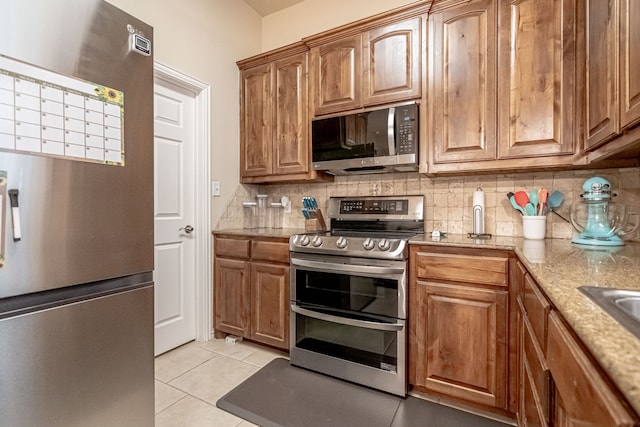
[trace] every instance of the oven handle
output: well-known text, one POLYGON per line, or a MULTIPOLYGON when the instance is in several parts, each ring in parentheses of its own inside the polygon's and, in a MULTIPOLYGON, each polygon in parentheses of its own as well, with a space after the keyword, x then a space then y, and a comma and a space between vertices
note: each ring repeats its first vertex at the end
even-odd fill
POLYGON ((298 266, 319 269, 325 271, 329 269, 333 271, 353 273, 376 274, 403 274, 406 270, 403 268, 396 268, 372 266, 367 266, 351 265, 322 262, 297 259, 291 259, 291 264, 298 266))
POLYGON ((392 324, 369 321, 360 320, 327 314, 303 308, 295 304, 291 304, 291 310, 297 313, 313 318, 340 324, 359 327, 376 330, 387 331, 401 331, 405 325, 396 323, 392 324))

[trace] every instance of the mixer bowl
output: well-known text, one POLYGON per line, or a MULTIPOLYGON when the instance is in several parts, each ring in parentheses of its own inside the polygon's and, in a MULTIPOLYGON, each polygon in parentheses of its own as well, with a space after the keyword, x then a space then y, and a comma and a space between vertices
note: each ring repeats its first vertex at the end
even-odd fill
POLYGON ((597 201, 599 202, 588 202, 577 204, 573 204, 571 211, 571 222, 574 228, 580 233, 571 240, 575 243, 594 245, 600 245, 615 246, 624 244, 622 238, 626 238, 632 235, 637 229, 640 224, 640 217, 637 209, 633 208, 621 203, 605 202, 597 201))

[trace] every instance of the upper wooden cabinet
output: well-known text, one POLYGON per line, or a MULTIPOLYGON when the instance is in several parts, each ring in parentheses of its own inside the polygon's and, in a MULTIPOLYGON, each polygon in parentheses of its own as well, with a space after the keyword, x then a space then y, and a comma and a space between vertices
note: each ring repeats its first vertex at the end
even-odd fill
MULTIPOLYGON (((640 74, 637 70, 640 66, 640 51, 636 48, 640 41, 640 4, 633 0, 588 0, 586 4, 586 16, 587 22, 585 39, 586 61, 586 76, 585 95, 586 99, 585 126, 585 150, 591 150, 616 137, 640 121, 640 74)), ((639 140, 640 135, 637 135, 629 140, 639 140)), ((623 141, 624 144, 635 141, 623 141)))
POLYGON ((438 4, 439 9, 429 16, 429 36, 430 44, 428 74, 429 99, 428 106, 432 127, 429 133, 433 156, 433 164, 496 159, 496 93, 497 75, 496 71, 497 55, 497 9, 495 0, 480 0, 446 7, 447 2, 438 4))
POLYGON ((314 109, 316 115, 332 112, 349 110, 357 108, 361 105, 362 47, 362 39, 361 34, 318 46, 311 49, 312 83, 312 94, 314 109))
POLYGON ((637 48, 640 43, 640 5, 638 1, 632 0, 621 0, 620 11, 621 20, 620 23, 620 62, 621 102, 621 127, 625 128, 640 122, 640 72, 640 50, 637 48))
POLYGON ((423 165, 420 171, 429 173, 519 169, 546 166, 566 166, 575 163, 577 150, 576 137, 576 26, 577 14, 575 0, 515 0, 509 1, 478 0, 470 2, 443 1, 435 4, 429 17, 429 34, 430 46, 428 70, 429 104, 429 124, 428 137, 431 150, 427 171, 423 165), (542 163, 539 157, 546 157, 542 163))
POLYGON ((275 51, 238 62, 241 73, 241 127, 240 132, 241 146, 240 159, 241 163, 240 174, 242 183, 260 183, 315 180, 321 178, 311 168, 309 132, 307 72, 307 49, 301 42, 275 51))
POLYGON ((341 112, 369 106, 419 98, 421 94, 422 56, 422 29, 426 8, 412 8, 409 12, 385 16, 344 27, 303 40, 310 47, 311 61, 310 80, 313 115, 341 112))
POLYGON ((576 0, 518 0, 499 6, 501 34, 499 44, 498 97, 499 138, 498 159, 517 157, 539 157, 574 153, 576 146, 576 114, 575 110, 576 78, 576 0))
POLYGON ((408 20, 368 31, 363 35, 364 57, 362 93, 364 106, 416 98, 420 97, 421 69, 421 31, 422 17, 416 17, 408 20))

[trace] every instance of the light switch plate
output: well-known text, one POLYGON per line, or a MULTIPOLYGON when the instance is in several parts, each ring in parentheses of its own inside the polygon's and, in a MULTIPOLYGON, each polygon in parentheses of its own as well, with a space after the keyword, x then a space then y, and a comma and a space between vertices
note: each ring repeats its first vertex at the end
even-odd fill
POLYGON ((221 193, 221 185, 219 181, 212 181, 212 196, 216 197, 220 197, 221 193))

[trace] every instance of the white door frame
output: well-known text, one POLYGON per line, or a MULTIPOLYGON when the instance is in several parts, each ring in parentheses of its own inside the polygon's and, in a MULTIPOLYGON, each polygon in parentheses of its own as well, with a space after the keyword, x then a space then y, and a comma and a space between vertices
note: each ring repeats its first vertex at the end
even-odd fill
POLYGON ((196 341, 210 341, 212 333, 212 318, 213 314, 212 299, 212 261, 211 252, 212 242, 210 208, 210 130, 211 124, 210 117, 210 104, 211 92, 210 85, 193 78, 154 60, 154 75, 156 79, 162 80, 192 92, 195 99, 195 150, 196 154, 195 175, 195 220, 194 224, 196 241, 195 246, 195 307, 196 341))

